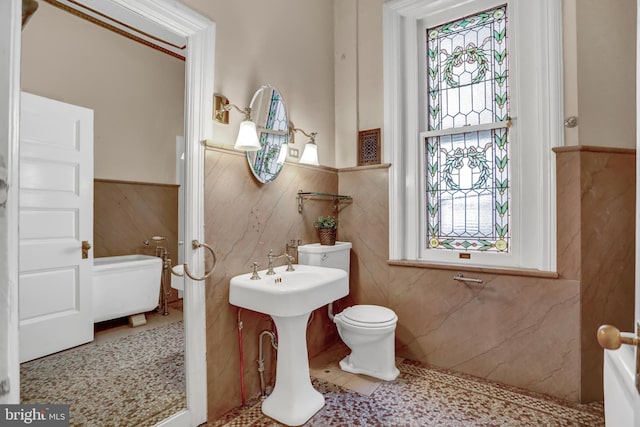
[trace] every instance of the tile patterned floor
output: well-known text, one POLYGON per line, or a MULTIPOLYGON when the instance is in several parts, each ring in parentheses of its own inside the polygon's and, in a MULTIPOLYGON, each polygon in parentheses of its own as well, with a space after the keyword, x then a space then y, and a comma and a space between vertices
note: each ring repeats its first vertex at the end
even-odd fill
MULTIPOLYGON (((381 426, 415 427, 432 426, 444 427, 481 426, 543 426, 547 427, 564 426, 605 426, 602 404, 582 405, 483 380, 470 376, 432 367, 412 361, 398 360, 397 365, 401 373, 398 379, 392 382, 386 382, 363 376, 341 372, 337 363, 346 353, 344 347, 336 346, 311 361, 310 366, 314 386, 325 395, 326 406, 307 422, 305 426, 339 427, 360 426, 374 427, 381 426)), ((234 409, 219 420, 209 423, 207 427, 249 427, 280 426, 283 425, 263 415, 260 410, 261 400, 253 399, 246 408, 234 409)))
POLYGON ((140 427, 151 426, 186 407, 184 363, 183 351, 184 343, 182 312, 172 310, 169 316, 150 313, 146 325, 134 328, 129 327, 126 321, 99 325, 93 342, 26 363, 21 364, 21 395, 23 403, 57 403, 70 405, 70 426, 101 426, 140 427))

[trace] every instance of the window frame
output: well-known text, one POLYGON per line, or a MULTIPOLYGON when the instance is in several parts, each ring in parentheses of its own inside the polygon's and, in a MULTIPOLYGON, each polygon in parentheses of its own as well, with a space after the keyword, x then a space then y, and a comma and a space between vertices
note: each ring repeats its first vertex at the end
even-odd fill
POLYGON ((471 266, 488 266, 512 268, 528 268, 546 271, 556 271, 555 164, 552 148, 563 145, 562 34, 562 6, 557 0, 518 1, 514 0, 391 0, 384 3, 383 16, 384 68, 384 161, 391 164, 389 179, 389 259, 394 260, 410 260, 471 266), (425 29, 506 3, 509 11, 510 110, 513 123, 510 132, 512 202, 510 208, 510 231, 512 244, 510 253, 472 253, 471 259, 459 259, 460 250, 426 250, 426 239, 424 139, 420 132, 426 130, 426 88, 425 29))

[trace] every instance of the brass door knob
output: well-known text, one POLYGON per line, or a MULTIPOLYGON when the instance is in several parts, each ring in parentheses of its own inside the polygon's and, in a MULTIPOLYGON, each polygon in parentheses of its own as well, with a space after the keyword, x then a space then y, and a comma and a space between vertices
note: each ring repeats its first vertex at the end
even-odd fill
POLYGON ((597 338, 598 342, 603 348, 611 350, 615 350, 621 347, 622 344, 634 345, 636 346, 640 345, 640 340, 636 337, 632 338, 626 337, 621 336, 619 329, 614 326, 608 325, 603 325, 598 328, 597 334, 597 338))
POLYGON ((88 241, 84 240, 83 242, 82 240, 82 259, 87 259, 88 257, 88 251, 90 250, 92 246, 91 245, 88 241))

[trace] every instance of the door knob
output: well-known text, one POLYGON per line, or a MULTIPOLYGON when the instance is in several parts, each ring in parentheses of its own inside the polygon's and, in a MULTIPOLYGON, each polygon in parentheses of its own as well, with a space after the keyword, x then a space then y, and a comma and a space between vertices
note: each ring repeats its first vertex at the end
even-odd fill
POLYGON ((88 257, 88 252, 91 248, 92 247, 90 243, 88 241, 84 240, 82 242, 82 259, 87 259, 88 257))
POLYGON ((598 328, 597 335, 598 342, 604 349, 614 350, 618 349, 623 344, 638 346, 640 346, 640 339, 637 337, 622 337, 619 329, 614 326, 608 325, 603 325, 598 328))
MULTIPOLYGON (((630 337, 626 337, 622 336, 618 328, 610 325, 602 325, 598 328, 597 335, 598 343, 604 348, 610 350, 616 350, 620 348, 622 344, 624 344, 636 346, 635 381, 636 388, 640 394, 640 339, 638 336, 630 337)), ((637 324, 637 330, 636 334, 640 332, 640 320, 637 324)))

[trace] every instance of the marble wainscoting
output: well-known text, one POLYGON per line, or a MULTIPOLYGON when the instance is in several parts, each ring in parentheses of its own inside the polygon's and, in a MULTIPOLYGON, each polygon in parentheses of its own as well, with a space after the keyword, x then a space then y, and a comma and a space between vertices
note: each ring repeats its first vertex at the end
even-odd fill
POLYGON ((399 320, 396 336, 399 356, 577 402, 580 382, 580 365, 579 282, 574 280, 561 280, 471 272, 464 275, 484 280, 482 285, 466 284, 452 280, 457 271, 393 266, 390 271, 390 291, 389 306, 397 313, 399 320))
POLYGON ((468 286, 451 279, 458 270, 446 270, 420 265, 390 265, 388 261, 388 166, 383 165, 376 167, 340 169, 339 193, 353 195, 353 203, 340 212, 341 238, 353 242, 350 292, 354 302, 361 304, 378 304, 390 307, 400 316, 396 333, 397 355, 418 361, 571 400, 578 400, 580 387, 580 283, 576 280, 559 280, 551 277, 532 277, 482 272, 466 272, 469 276, 482 278, 486 284, 483 288, 468 286))
POLYGON ((558 190, 558 257, 559 271, 563 277, 580 279, 581 353, 581 387, 580 398, 584 403, 603 399, 602 385, 603 353, 595 338, 597 328, 602 324, 612 324, 624 331, 634 331, 635 221, 635 150, 605 147, 577 146, 556 149, 558 190))
MULTIPOLYGON (((389 282, 389 266, 387 262, 389 250, 389 217, 388 174, 389 164, 340 169, 339 178, 339 186, 340 194, 353 196, 353 203, 347 206, 341 211, 339 229, 341 239, 352 242, 350 282, 350 302, 384 305, 388 303, 390 287, 389 282)), ((337 312, 344 307, 337 307, 337 312)))
POLYGON ((567 399, 588 402, 602 400, 602 352, 594 336, 599 324, 610 323, 628 331, 633 330, 635 231, 635 150, 579 146, 556 149, 557 189, 558 276, 543 274, 533 278, 522 272, 482 270, 465 271, 469 276, 482 278, 486 285, 480 289, 454 282, 451 277, 460 270, 447 270, 440 266, 411 263, 388 263, 388 168, 384 166, 340 170, 340 193, 353 195, 353 204, 340 211, 341 238, 353 242, 350 297, 358 304, 383 304, 396 311, 399 317, 396 341, 399 356, 567 399))
MULTIPOLYGON (((94 184, 94 230, 93 253, 95 258, 102 257, 135 254, 154 255, 155 245, 146 246, 142 243, 153 236, 165 236, 169 241, 161 243, 169 250, 170 258, 177 260, 178 248, 178 185, 95 179, 94 184)), ((168 301, 173 302, 178 300, 177 290, 171 288, 171 294, 168 301)))
MULTIPOLYGON (((206 152, 205 201, 205 228, 206 242, 212 245, 218 258, 218 267, 206 283, 208 394, 208 416, 211 421, 241 404, 240 357, 238 338, 238 309, 228 303, 230 278, 237 275, 250 272, 252 262, 257 261, 263 270, 267 265, 267 254, 270 248, 277 254, 284 252, 286 242, 300 239, 305 244, 319 241, 313 224, 318 215, 332 215, 332 202, 322 200, 305 201, 303 212, 298 214, 296 194, 299 190, 332 193, 338 192, 338 174, 335 169, 310 167, 287 163, 276 180, 268 184, 258 183, 250 172, 245 154, 223 149, 211 149, 206 152)), ((263 330, 272 330, 274 326, 269 316, 247 310, 241 310, 245 385, 247 398, 254 396, 261 390, 257 367, 259 334, 263 330)), ((313 356, 338 339, 335 327, 328 319, 325 307, 315 311, 307 335, 309 355, 313 356)), ((274 352, 266 338, 264 342, 267 385, 273 385, 275 366, 274 352)))
MULTIPOLYGON (((485 280, 482 288, 453 281, 453 275, 462 270, 388 260, 388 164, 337 170, 287 165, 276 182, 264 186, 254 181, 244 156, 224 149, 207 152, 206 203, 206 234, 221 259, 218 269, 207 284, 207 332, 210 420, 240 404, 237 310, 228 304, 228 281, 234 275, 249 271, 251 261, 265 262, 268 249, 282 250, 286 241, 300 238, 306 243, 318 240, 312 225, 315 216, 330 214, 330 202, 308 201, 302 214, 298 214, 294 195, 299 189, 351 195, 354 203, 341 207, 338 239, 353 242, 351 257, 350 296, 336 304, 338 312, 349 304, 378 304, 390 307, 400 316, 395 339, 398 356, 569 400, 586 402, 602 399, 602 353, 595 340, 595 330, 600 323, 616 323, 621 329, 632 330, 635 186, 635 155, 634 151, 583 147, 557 149, 558 274, 532 274, 525 272, 478 269, 463 270, 467 275, 485 280)), ((247 397, 259 391, 259 380, 255 367, 258 331, 273 328, 268 317, 250 312, 242 312, 247 397)), ((333 325, 327 322, 325 309, 316 311, 308 336, 311 356, 338 339, 333 325)), ((273 362, 267 357, 268 381, 273 380, 273 362)))
POLYGON ((167 236, 170 254, 173 256, 177 254, 178 218, 178 185, 94 179, 94 257, 101 257, 134 254, 153 254, 153 248, 146 247, 142 242, 154 236, 167 236))

